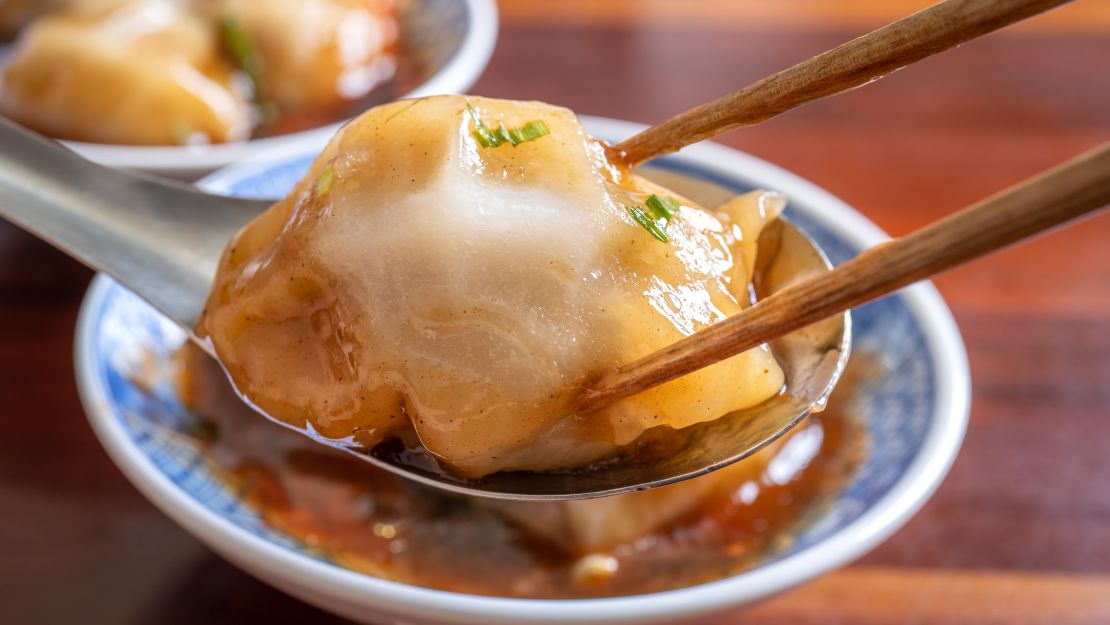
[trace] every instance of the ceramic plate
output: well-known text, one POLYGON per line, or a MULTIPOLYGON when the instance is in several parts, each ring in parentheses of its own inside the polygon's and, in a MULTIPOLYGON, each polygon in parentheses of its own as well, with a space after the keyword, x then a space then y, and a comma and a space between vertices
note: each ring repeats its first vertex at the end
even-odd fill
MULTIPOLYGON (((350 618, 378 622, 467 623, 675 622, 732 608, 785 589, 853 560, 893 533, 926 501, 947 471, 961 442, 968 416, 969 382, 965 349, 948 310, 931 284, 921 284, 854 311, 854 351, 879 358, 885 372, 857 394, 854 410, 869 429, 871 451, 856 475, 788 548, 751 571, 708 584, 655 594, 605 599, 547 601, 470 596, 404 585, 352 572, 269 526, 211 474, 194 440, 180 433, 192 419, 169 384, 146 389, 131 382, 136 367, 149 367, 148 353, 159 367, 184 340, 183 332, 118 284, 98 276, 85 299, 79 323, 76 350, 77 379, 91 423, 114 460, 142 492, 177 522, 232 562, 289 593, 350 618)), ((656 162, 657 166, 702 178, 739 192, 758 187, 780 190, 790 199, 786 214, 839 262, 887 238, 874 225, 835 197, 794 175, 759 159, 717 145, 703 144, 656 162)), ((212 192, 275 198, 288 190, 307 167, 319 146, 308 149, 288 149, 263 162, 232 167, 207 178, 202 184, 212 192)), ((598 137, 626 138, 639 128, 628 123, 586 118, 587 129, 598 137)))

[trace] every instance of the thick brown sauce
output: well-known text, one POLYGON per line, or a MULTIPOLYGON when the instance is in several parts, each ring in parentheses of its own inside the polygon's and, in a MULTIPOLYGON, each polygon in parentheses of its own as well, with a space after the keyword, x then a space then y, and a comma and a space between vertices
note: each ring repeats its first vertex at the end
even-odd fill
POLYGON ((436 492, 408 482, 274 424, 246 408, 230 388, 222 371, 200 351, 190 347, 182 351, 182 394, 205 423, 201 433, 207 441, 211 460, 235 490, 271 524, 345 567, 379 577, 427 587, 473 594, 539 598, 564 598, 636 594, 671 589, 713 580, 748 569, 789 545, 798 528, 851 476, 867 448, 863 430, 841 407, 850 405, 853 381, 844 382, 829 410, 809 418, 802 433, 819 444, 819 450, 805 466, 795 466, 785 475, 766 471, 759 480, 736 485, 727 496, 720 496, 668 528, 602 554, 572 555, 536 540, 482 502, 436 492))

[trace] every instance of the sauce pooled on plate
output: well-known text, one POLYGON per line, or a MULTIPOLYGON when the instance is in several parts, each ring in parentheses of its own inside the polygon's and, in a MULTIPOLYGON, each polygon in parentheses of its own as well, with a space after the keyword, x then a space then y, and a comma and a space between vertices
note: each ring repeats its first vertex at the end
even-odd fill
POLYGON ((199 430, 214 470, 273 527, 287 533, 335 564, 378 577, 456 592, 513 597, 564 598, 636 594, 678 588, 736 574, 778 554, 851 476, 866 451, 865 432, 847 411, 860 376, 856 358, 826 411, 812 416, 784 439, 754 456, 713 474, 647 492, 585 501, 506 504, 445 494, 422 487, 262 419, 240 401, 219 366, 196 348, 188 345, 182 353, 181 394, 204 425, 199 430))

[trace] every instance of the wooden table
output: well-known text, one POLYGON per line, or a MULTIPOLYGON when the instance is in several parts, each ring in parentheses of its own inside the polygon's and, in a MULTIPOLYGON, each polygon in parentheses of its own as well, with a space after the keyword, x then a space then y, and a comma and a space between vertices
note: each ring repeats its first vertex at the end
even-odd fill
MULTIPOLYGON (((903 530, 854 566, 720 622, 776 624, 1106 624, 1110 620, 1110 215, 944 275, 936 282, 956 314, 970 353, 975 395, 970 430, 952 473, 925 509, 903 530)), ((225 563, 155 510, 128 484, 96 443, 80 409, 73 381, 71 351, 75 313, 91 273, 21 231, 0 222, 0 624, 79 623, 83 625, 340 622, 275 591, 225 563)), ((861 89, 724 138, 726 143, 792 169, 850 202, 894 235, 911 229, 1110 138, 1110 1, 1086 0, 1040 21, 963 47, 861 89)), ((798 0, 758 3, 739 0, 516 0, 503 2, 503 34, 497 52, 476 94, 553 101, 586 113, 650 122, 751 81, 927 4, 918 0, 798 0)))

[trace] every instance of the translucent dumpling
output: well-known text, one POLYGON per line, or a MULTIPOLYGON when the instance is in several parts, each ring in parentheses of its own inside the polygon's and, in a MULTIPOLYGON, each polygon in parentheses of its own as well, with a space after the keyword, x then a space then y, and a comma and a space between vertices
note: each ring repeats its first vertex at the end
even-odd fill
POLYGON ((208 337, 239 390, 272 417, 341 444, 371 446, 388 437, 413 431, 425 448, 462 474, 475 477, 506 469, 541 470, 579 466, 630 448, 647 432, 665 434, 764 401, 780 392, 784 377, 769 349, 756 348, 588 415, 574 413, 574 397, 598 373, 642 356, 735 313, 749 303, 749 284, 759 232, 783 207, 780 195, 754 191, 710 212, 615 167, 570 111, 539 103, 445 96, 389 104, 369 111, 341 129, 291 194, 249 225, 228 245, 198 333, 208 337), (673 218, 642 224, 651 196, 676 204, 673 218), (538 127, 538 121, 550 132, 494 145, 488 135, 538 127), (651 233, 648 224, 662 231, 664 242, 651 233))
POLYGON ((45 16, 26 27, 0 70, 0 113, 41 132, 58 138, 106 143, 164 145, 194 142, 220 142, 247 139, 251 130, 251 104, 235 85, 233 68, 222 58, 217 32, 209 21, 169 0, 123 1, 87 1, 45 16))
POLYGON ((234 19, 240 24, 261 60, 261 94, 285 112, 328 109, 361 97, 394 73, 395 62, 389 53, 398 38, 398 27, 394 15, 393 0, 206 0, 200 4, 207 14, 218 19, 234 19))

